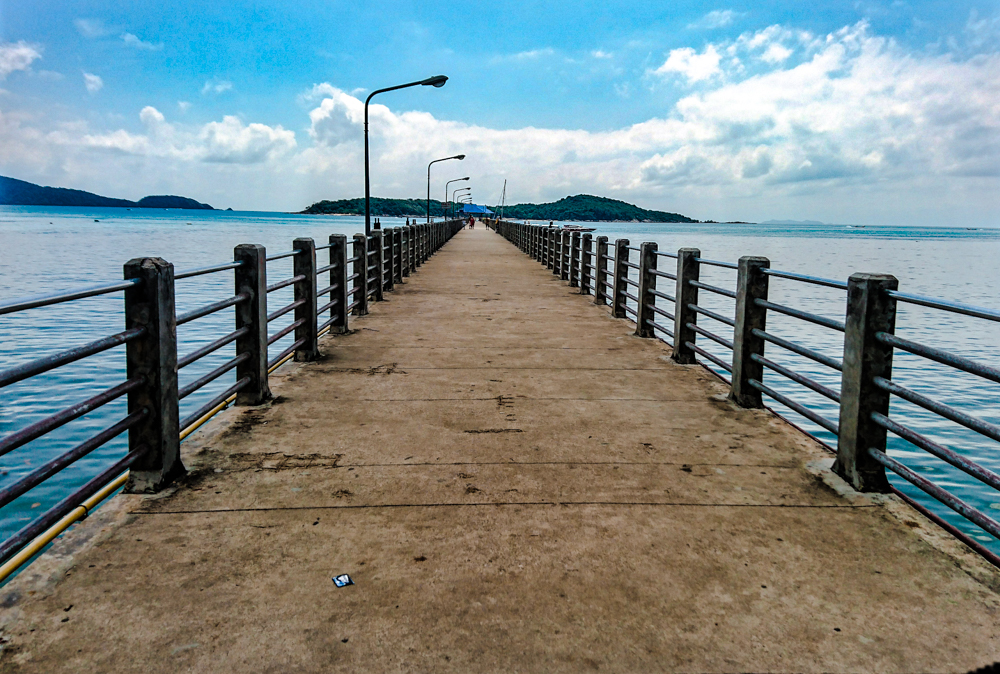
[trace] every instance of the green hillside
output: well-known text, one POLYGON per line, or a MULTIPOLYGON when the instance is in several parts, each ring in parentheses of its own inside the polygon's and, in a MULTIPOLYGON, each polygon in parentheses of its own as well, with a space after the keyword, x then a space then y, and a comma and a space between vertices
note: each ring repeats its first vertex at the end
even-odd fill
POLYGON ((648 210, 622 201, 589 195, 575 195, 552 203, 538 204, 520 204, 504 207, 503 216, 508 219, 579 221, 628 221, 674 223, 690 223, 698 221, 676 213, 648 210))
MULTIPOLYGON (((372 197, 371 201, 371 215, 382 217, 402 217, 425 216, 427 212, 427 202, 423 199, 404 199, 380 198, 372 197)), ((364 215, 364 198, 359 198, 330 201, 326 200, 318 201, 301 212, 306 214, 364 215)), ((431 199, 430 204, 430 211, 432 216, 441 217, 443 213, 442 202, 431 199)))

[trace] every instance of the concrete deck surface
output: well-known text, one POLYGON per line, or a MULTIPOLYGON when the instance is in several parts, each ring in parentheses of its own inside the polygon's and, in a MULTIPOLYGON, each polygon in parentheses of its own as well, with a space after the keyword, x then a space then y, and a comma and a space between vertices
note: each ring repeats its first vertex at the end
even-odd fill
POLYGON ((60 542, 0 594, 4 644, 0 672, 562 672, 601 671, 962 672, 1000 659, 999 577, 958 545, 937 540, 920 516, 890 499, 855 496, 820 466, 829 458, 815 443, 766 411, 741 410, 725 400, 727 388, 699 366, 674 365, 664 344, 631 336, 631 325, 579 296, 492 231, 463 231, 343 336, 325 338, 321 362, 285 366, 274 377, 275 401, 260 408, 230 409, 184 446, 190 474, 178 487, 156 497, 120 496, 60 542), (338 590, 331 577, 348 572, 356 584, 338 590))

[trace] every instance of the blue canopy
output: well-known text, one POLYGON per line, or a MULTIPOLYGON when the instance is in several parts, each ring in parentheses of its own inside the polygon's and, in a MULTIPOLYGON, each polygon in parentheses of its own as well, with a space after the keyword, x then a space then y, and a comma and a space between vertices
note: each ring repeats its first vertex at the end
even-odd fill
POLYGON ((473 204, 465 204, 462 212, 463 214, 478 215, 491 215, 494 213, 487 208, 473 204))

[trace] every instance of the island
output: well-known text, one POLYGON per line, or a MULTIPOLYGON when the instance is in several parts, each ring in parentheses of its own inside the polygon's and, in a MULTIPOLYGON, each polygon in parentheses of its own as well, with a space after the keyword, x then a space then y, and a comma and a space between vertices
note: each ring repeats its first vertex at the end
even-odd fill
POLYGON ((136 201, 106 197, 85 191, 65 188, 47 187, 8 177, 0 176, 0 205, 29 206, 111 207, 138 208, 216 210, 211 206, 186 197, 170 195, 160 195, 148 196, 136 201))

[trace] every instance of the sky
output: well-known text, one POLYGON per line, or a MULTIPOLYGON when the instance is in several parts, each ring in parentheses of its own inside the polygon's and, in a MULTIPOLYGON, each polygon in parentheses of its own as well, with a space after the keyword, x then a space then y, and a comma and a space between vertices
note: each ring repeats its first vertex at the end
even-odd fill
POLYGON ((703 220, 799 219, 878 225, 1000 226, 1000 2, 971 1, 668 2, 350 2, 305 0, 296 3, 178 0, 172 3, 0 0, 0 175, 134 200, 149 194, 177 194, 236 210, 298 211, 316 200, 363 196, 363 119, 364 98, 373 90, 443 74, 451 78, 443 88, 418 87, 377 95, 370 105, 372 195, 415 198, 426 195, 428 161, 464 152, 468 158, 433 164, 432 197, 443 200, 446 180, 468 176, 474 201, 495 205, 505 181, 507 203, 551 201, 579 193, 610 197, 703 220))

